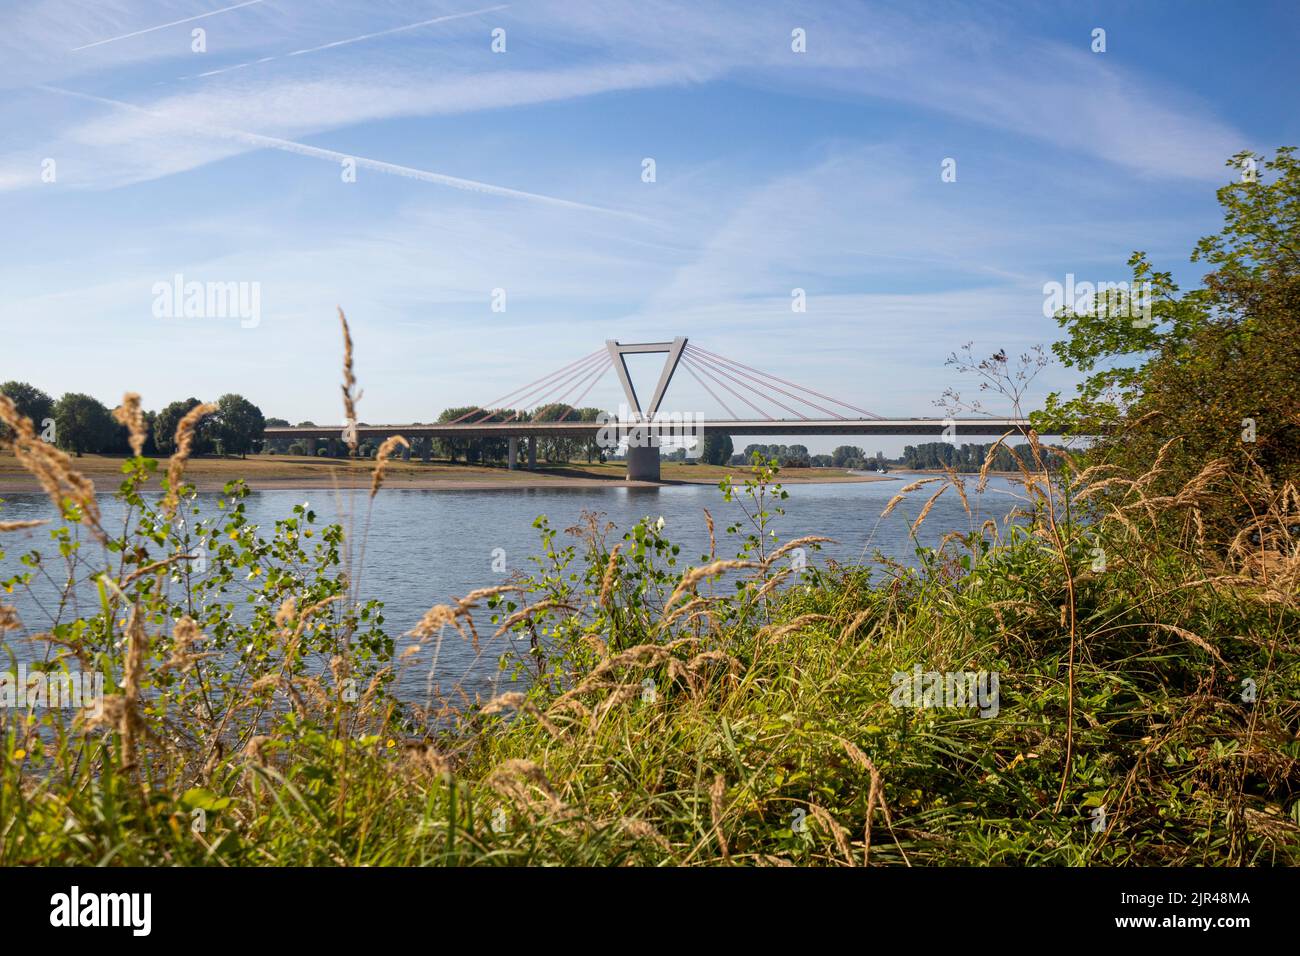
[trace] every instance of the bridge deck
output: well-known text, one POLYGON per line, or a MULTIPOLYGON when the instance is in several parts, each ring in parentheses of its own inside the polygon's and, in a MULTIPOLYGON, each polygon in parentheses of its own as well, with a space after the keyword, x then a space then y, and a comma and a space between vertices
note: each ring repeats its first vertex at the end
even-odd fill
MULTIPOLYGON (((957 437, 1000 436, 1008 432, 1026 432, 1029 426, 1025 419, 919 419, 733 420, 706 420, 695 424, 698 432, 742 436, 777 435, 783 436, 860 435, 939 436, 951 420, 957 437)), ((615 428, 617 423, 566 422, 516 422, 474 425, 412 424, 357 425, 357 438, 381 439, 400 434, 409 439, 425 437, 441 438, 508 437, 593 437, 603 428, 615 428)), ((265 438, 341 438, 343 425, 302 427, 271 426, 265 429, 265 438)))

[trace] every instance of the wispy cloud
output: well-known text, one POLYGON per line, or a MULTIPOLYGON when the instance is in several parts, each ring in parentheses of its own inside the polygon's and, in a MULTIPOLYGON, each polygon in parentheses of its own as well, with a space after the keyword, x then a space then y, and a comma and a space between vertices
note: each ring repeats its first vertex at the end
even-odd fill
POLYGON ((182 119, 174 114, 163 114, 121 101, 51 86, 41 86, 43 90, 92 102, 146 116, 172 129, 184 129, 200 135, 235 141, 254 148, 269 148, 314 158, 329 160, 339 164, 350 162, 361 168, 467 191, 504 198, 544 203, 575 210, 636 218, 644 218, 632 213, 410 167, 230 127, 212 126, 182 119))
MULTIPOLYGON (((1102 57, 1050 40, 1033 43, 976 13, 922 18, 881 5, 833 4, 810 11, 795 5, 699 7, 670 3, 647 10, 642 3, 613 1, 597 4, 540 2, 503 11, 503 5, 444 15, 190 73, 214 83, 260 63, 269 69, 254 82, 210 87, 191 99, 165 94, 142 105, 157 113, 181 111, 265 133, 317 132, 398 116, 428 116, 543 104, 618 90, 643 90, 728 77, 764 89, 779 85, 817 95, 898 101, 966 123, 998 129, 1154 176, 1214 179, 1224 158, 1243 146, 1243 136, 1185 95, 1174 93, 1102 57), (420 26, 469 19, 490 11, 503 13, 518 43, 527 42, 528 56, 482 57, 486 36, 471 44, 463 34, 421 38, 439 56, 436 70, 420 60, 395 60, 382 49, 364 61, 321 58, 312 75, 302 74, 310 52, 359 50, 362 41, 409 36, 420 26), (808 53, 796 56, 788 49, 791 23, 807 28, 808 53)), ((224 46, 292 44, 296 35, 281 28, 237 31, 224 46)), ((81 49, 199 18, 191 17, 83 45, 81 49)), ((145 157, 140 173, 158 175, 159 164, 145 157)), ((141 58, 161 55, 153 47, 138 51, 141 58)), ((241 3, 202 16, 240 9, 241 3)), ((112 95, 102 84, 94 92, 112 95)))
POLYGON ((318 46, 297 50, 281 55, 266 56, 258 59, 179 78, 181 79, 206 78, 276 61, 282 58, 295 57, 345 47, 353 44, 399 34, 429 26, 444 23, 508 9, 508 3, 495 6, 423 20, 418 22, 329 42, 318 46))
POLYGON ((264 0, 246 0, 240 3, 204 13, 160 24, 121 35, 99 40, 72 48, 71 52, 77 52, 111 43, 144 35, 175 26, 208 18, 242 8, 256 5, 264 2, 264 0))

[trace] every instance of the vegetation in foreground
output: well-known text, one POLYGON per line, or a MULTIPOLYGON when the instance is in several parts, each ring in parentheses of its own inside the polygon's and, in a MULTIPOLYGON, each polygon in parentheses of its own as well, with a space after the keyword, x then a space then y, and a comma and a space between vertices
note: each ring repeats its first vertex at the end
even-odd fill
MULTIPOLYGON (((131 508, 124 531, 104 529, 90 485, 1 398, 16 453, 60 505, 66 522, 49 530, 54 555, 27 554, 7 588, 91 586, 95 606, 59 606, 45 631, 28 628, 10 607, 0 611, 8 643, 43 641, 51 669, 103 672, 109 693, 99 714, 7 707, 0 773, 0 862, 8 864, 1016 864, 1293 865, 1300 861, 1300 500, 1287 443, 1300 364, 1268 371, 1258 392, 1241 385, 1264 358, 1286 366, 1295 353, 1265 348, 1295 322, 1300 173, 1285 149, 1269 165, 1277 180, 1226 187, 1227 223, 1206 289, 1162 305, 1184 326, 1149 342, 1138 365, 1049 414, 1111 416, 1106 442, 1051 472, 1035 435, 1019 460, 1025 497, 1012 521, 988 522, 968 505, 969 526, 917 554, 917 565, 819 566, 815 538, 779 542, 782 490, 772 464, 760 462, 742 487, 724 479, 721 492, 744 503, 747 521, 713 531, 710 555, 684 556, 648 518, 614 541, 597 517, 564 532, 538 520, 542 544, 531 575, 430 609, 399 653, 364 585, 365 507, 348 528, 320 527, 302 506, 271 529, 249 527, 233 482, 220 521, 197 522, 183 474, 196 423, 216 406, 197 406, 179 423, 160 502, 147 495, 158 465, 141 455, 146 430, 135 395, 117 413, 137 445, 118 492, 131 508), (506 672, 529 676, 529 690, 473 699, 435 664, 446 640, 465 640, 506 672), (1208 389, 1220 415, 1254 419, 1252 435, 1219 427, 1171 433, 1148 451, 1152 415, 1186 416, 1189 386, 1208 389), (918 671, 998 676, 997 696, 973 707, 898 691, 918 671), (399 706, 388 691, 402 667, 431 675, 430 706, 399 706)), ((983 480, 951 472, 906 486, 887 507, 916 507, 915 531, 943 493, 970 503, 983 480)), ((1127 343, 1099 334, 1101 317, 1064 315, 1073 362, 1108 363, 1127 343)), ((981 372, 1014 400, 1026 375, 998 355, 981 372)), ((356 420, 350 341, 344 371, 345 417, 356 420)), ((369 498, 379 493, 396 438, 381 448, 369 498)))

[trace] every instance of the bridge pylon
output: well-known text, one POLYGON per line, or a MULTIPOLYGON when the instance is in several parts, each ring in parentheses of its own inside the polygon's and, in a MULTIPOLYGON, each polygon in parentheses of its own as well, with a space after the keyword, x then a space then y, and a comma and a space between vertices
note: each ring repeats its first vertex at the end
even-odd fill
MULTIPOLYGON (((648 423, 658 412, 669 384, 680 361, 687 342, 687 337, 678 337, 669 342, 641 343, 621 343, 615 340, 607 340, 606 345, 627 399, 627 406, 633 417, 633 424, 648 423), (643 410, 626 365, 627 354, 666 354, 664 365, 648 406, 643 410)), ((629 442, 626 449, 627 475, 628 480, 659 482, 660 478, 660 457, 658 437, 648 428, 628 433, 645 444, 629 442)))

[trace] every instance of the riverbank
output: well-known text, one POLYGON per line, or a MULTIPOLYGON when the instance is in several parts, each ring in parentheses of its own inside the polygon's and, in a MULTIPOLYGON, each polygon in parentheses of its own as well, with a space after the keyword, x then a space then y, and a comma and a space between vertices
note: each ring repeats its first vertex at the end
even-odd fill
MULTIPOLYGON (((390 461, 386 470, 385 486, 415 490, 468 490, 564 488, 655 487, 657 483, 627 480, 624 462, 541 465, 537 471, 517 470, 445 462, 390 461)), ((323 488, 369 488, 375 463, 369 460, 325 459, 300 456, 252 456, 245 459, 208 457, 190 459, 185 478, 201 491, 218 491, 229 481, 242 478, 252 490, 307 490, 323 488)), ((749 468, 663 462, 661 484, 715 484, 728 474, 738 483, 750 474, 749 468)), ((892 480, 888 475, 856 474, 844 469, 809 468, 783 470, 782 479, 786 484, 850 483, 892 480)), ((121 480, 123 456, 87 455, 75 460, 76 466, 101 492, 112 491, 121 480)), ((0 454, 0 494, 41 492, 39 482, 19 465, 11 452, 0 454)))

